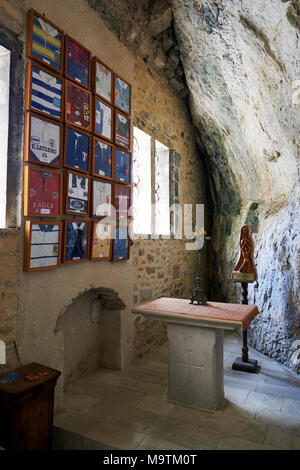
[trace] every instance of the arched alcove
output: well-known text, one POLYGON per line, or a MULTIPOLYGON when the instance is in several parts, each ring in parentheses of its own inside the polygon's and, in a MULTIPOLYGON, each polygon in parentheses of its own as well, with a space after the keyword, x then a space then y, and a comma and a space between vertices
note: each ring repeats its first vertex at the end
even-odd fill
POLYGON ((99 288, 93 288, 81 293, 66 307, 64 312, 58 317, 55 328, 54 333, 62 336, 63 354, 63 381, 65 387, 75 380, 83 376, 88 374, 101 367, 113 369, 121 369, 122 364, 121 359, 122 354, 121 347, 121 311, 126 307, 124 303, 113 289, 101 287, 99 288))

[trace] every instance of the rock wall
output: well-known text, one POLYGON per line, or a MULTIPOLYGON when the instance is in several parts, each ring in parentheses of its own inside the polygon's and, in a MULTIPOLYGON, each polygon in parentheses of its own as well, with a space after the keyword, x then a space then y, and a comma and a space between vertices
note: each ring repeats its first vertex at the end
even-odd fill
POLYGON ((299 244, 296 212, 299 202, 299 145, 300 106, 295 101, 295 81, 299 76, 299 1, 263 0, 247 1, 225 0, 173 0, 172 4, 181 57, 190 94, 190 107, 198 136, 198 143, 207 169, 214 212, 214 218, 211 228, 212 237, 211 266, 210 275, 215 288, 211 295, 218 299, 237 300, 239 296, 238 289, 230 280, 230 274, 237 256, 240 227, 245 223, 249 223, 255 235, 257 268, 259 273, 259 288, 250 294, 250 301, 255 301, 262 313, 251 329, 251 342, 260 350, 299 371, 299 365, 291 364, 292 344, 299 335, 299 244))

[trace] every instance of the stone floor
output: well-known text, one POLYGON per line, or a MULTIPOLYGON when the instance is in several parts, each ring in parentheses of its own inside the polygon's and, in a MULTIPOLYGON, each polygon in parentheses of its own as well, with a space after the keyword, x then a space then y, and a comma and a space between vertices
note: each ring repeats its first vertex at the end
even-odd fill
POLYGON ((168 356, 167 345, 155 349, 146 360, 137 361, 131 369, 124 371, 100 370, 71 384, 65 394, 65 410, 55 417, 54 449, 135 449, 158 450, 233 449, 300 449, 300 377, 292 373, 278 363, 250 348, 250 357, 258 359, 261 368, 259 374, 250 374, 232 370, 231 366, 233 361, 240 352, 241 338, 235 334, 226 334, 224 348, 224 389, 228 403, 224 410, 215 412, 206 412, 172 404, 166 401, 167 385, 167 362, 168 356))

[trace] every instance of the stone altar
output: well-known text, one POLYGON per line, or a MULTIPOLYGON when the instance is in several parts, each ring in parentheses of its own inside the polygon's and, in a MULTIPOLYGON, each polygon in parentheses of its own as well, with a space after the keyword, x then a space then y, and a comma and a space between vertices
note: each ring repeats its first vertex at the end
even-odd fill
POLYGON ((190 304, 188 299, 160 298, 136 307, 131 311, 135 314, 141 314, 147 318, 165 321, 167 325, 169 354, 168 373, 169 380, 168 385, 168 400, 180 404, 214 410, 221 408, 224 403, 223 370, 223 338, 224 330, 242 329, 244 332, 255 316, 259 313, 256 306, 211 302, 204 306, 190 304))

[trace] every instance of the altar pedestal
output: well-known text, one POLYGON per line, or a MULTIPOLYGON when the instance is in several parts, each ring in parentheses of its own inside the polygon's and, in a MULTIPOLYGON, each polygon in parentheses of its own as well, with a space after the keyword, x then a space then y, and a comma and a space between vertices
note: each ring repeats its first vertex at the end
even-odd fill
POLYGON ((258 313, 257 307, 246 305, 208 302, 208 306, 192 305, 185 299, 161 298, 134 308, 132 312, 136 314, 141 314, 148 318, 166 321, 168 334, 169 364, 168 400, 180 404, 214 410, 221 408, 224 402, 223 371, 223 340, 224 330, 240 329, 244 330, 258 313))

